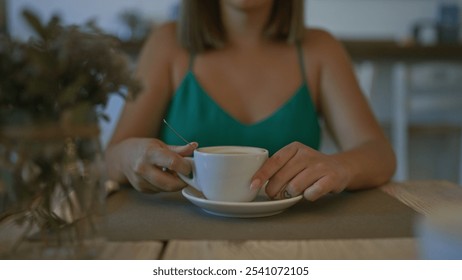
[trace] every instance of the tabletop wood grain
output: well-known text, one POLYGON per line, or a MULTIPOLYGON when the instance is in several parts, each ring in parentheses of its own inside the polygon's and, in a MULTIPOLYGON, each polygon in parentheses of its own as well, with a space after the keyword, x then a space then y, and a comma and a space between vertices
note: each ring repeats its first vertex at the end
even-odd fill
MULTIPOLYGON (((371 238, 292 240, 168 240, 164 242, 158 241, 105 241, 98 257, 100 259, 234 259, 368 259, 419 259, 418 240, 410 236, 401 238, 371 238)), ((442 207, 448 207, 453 204, 462 204, 462 187, 448 181, 410 181, 397 183, 393 182, 380 187, 381 190, 424 216, 430 215, 442 207)), ((16 229, 3 223, 0 228, 0 245, 8 244, 10 238, 15 235, 16 229)))
POLYGON ((410 207, 419 213, 425 215, 429 215, 443 207, 448 207, 452 204, 462 204, 462 187, 456 184, 446 181, 439 181, 426 180, 422 181, 412 181, 396 183, 390 183, 381 187, 381 190, 400 201, 404 204, 410 207))
POLYGON ((146 241, 142 242, 106 242, 104 245, 100 255, 99 255, 98 259, 107 260, 155 260, 160 258, 164 245, 162 242, 154 241, 146 241))
MULTIPOLYGON (((414 238, 379 238, 375 239, 346 239, 330 240, 264 241, 253 240, 245 241, 231 241, 185 240, 169 240, 162 258, 166 259, 321 259, 333 260, 338 259, 353 259, 360 260, 369 259, 373 260, 382 259, 396 259, 400 260, 419 259, 418 239, 414 238)), ((423 215, 428 215, 441 208, 456 203, 462 204, 462 188, 456 184, 445 181, 408 181, 410 182, 397 183, 393 182, 380 187, 381 190, 423 215)))
POLYGON ((278 259, 284 260, 299 259, 338 260, 350 259, 354 260, 381 259, 413 259, 417 258, 416 241, 412 238, 391 238, 389 239, 351 239, 333 240, 269 241, 215 241, 173 240, 168 242, 165 252, 162 258, 170 260, 179 259, 215 259, 219 260, 228 259, 261 259, 265 260, 278 259))

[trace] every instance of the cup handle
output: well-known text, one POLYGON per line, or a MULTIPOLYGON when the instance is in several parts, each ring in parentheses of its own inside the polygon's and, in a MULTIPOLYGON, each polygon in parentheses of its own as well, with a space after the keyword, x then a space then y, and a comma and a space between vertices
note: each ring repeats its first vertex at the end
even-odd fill
POLYGON ((180 178, 182 180, 189 185, 202 192, 196 181, 196 168, 194 160, 192 157, 185 157, 186 160, 189 161, 192 167, 192 176, 191 178, 180 173, 177 173, 177 174, 180 178))

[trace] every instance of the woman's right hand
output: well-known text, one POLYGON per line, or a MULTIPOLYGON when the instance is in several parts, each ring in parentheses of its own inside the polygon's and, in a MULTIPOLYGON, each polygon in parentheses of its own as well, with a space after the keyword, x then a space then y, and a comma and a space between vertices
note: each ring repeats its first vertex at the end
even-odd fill
POLYGON ((177 191, 185 187, 186 183, 181 180, 177 175, 177 172, 187 176, 191 173, 191 164, 182 157, 192 155, 193 151, 197 148, 198 144, 194 142, 183 146, 170 146, 157 139, 147 138, 132 138, 123 141, 109 148, 106 153, 106 163, 109 179, 114 180, 119 182, 127 180, 136 189, 141 192, 154 193, 163 191, 168 192, 177 191))

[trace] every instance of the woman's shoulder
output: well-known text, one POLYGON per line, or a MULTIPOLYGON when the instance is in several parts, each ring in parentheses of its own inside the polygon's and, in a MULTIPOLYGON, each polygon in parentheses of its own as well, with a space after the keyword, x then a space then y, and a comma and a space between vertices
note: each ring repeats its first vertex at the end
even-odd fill
POLYGON ((340 40, 339 40, 327 30, 316 28, 306 28, 305 30, 303 42, 302 44, 304 51, 310 53, 312 57, 316 57, 326 59, 331 59, 340 55, 346 55, 345 50, 340 40))
POLYGON ((333 35, 328 31, 324 29, 316 28, 305 28, 303 43, 304 48, 305 47, 317 48, 334 47, 338 46, 337 47, 341 45, 340 41, 333 35))
POLYGON ((171 53, 175 51, 179 51, 181 49, 177 39, 176 32, 177 26, 176 22, 166 22, 156 26, 155 26, 148 36, 145 42, 144 47, 146 49, 161 51, 165 52, 169 52, 171 53))
POLYGON ((169 21, 160 24, 154 27, 153 27, 152 31, 150 35, 151 36, 161 37, 165 39, 174 39, 176 36, 177 23, 173 21, 169 21))

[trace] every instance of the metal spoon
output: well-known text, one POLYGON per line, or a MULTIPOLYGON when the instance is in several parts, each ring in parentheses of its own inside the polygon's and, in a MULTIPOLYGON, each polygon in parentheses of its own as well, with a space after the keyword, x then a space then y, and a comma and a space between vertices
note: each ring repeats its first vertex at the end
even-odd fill
MULTIPOLYGON (((188 141, 175 130, 164 118, 163 121, 172 132, 183 141, 188 145, 192 145, 192 143, 188 141)), ((169 169, 167 167, 163 167, 160 169, 164 172, 168 171, 169 169)))
POLYGON ((183 141, 187 144, 190 145, 192 145, 192 143, 188 141, 175 130, 164 118, 163 121, 171 131, 183 141))

